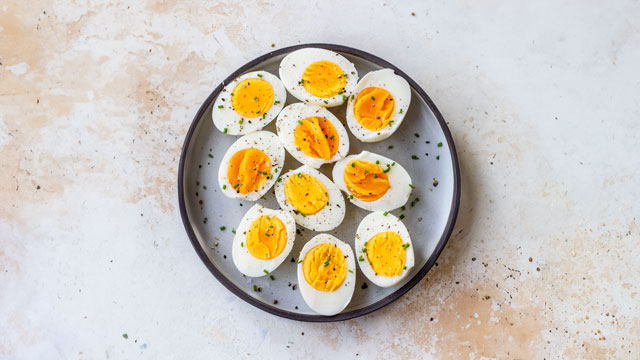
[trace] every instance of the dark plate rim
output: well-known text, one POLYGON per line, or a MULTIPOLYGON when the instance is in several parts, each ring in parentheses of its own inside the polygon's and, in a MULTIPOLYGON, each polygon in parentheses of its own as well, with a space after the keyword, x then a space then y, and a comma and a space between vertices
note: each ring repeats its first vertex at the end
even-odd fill
POLYGON ((201 106, 193 119, 185 138, 180 157, 178 173, 178 196, 181 218, 188 236, 196 252, 205 265, 218 281, 234 294, 251 305, 274 315, 298 321, 315 322, 330 322, 347 320, 368 314, 380 309, 401 297, 417 284, 429 271, 445 247, 452 233, 457 217, 459 209, 461 192, 461 182, 458 158, 453 139, 445 120, 436 106, 426 93, 416 82, 400 69, 383 59, 361 50, 336 44, 318 43, 309 43, 281 48, 260 56, 248 62, 236 70, 214 89, 201 106), (187 152, 196 128, 210 104, 226 84, 252 67, 273 57, 307 47, 315 47, 345 53, 363 58, 385 68, 393 69, 395 73, 406 79, 410 85, 426 103, 437 119, 445 136, 451 156, 454 173, 454 177, 452 205, 444 231, 433 252, 423 267, 403 286, 379 301, 359 309, 330 316, 301 314, 280 309, 258 300, 248 295, 224 276, 210 260, 205 251, 200 245, 187 214, 185 199, 184 182, 184 174, 187 152))

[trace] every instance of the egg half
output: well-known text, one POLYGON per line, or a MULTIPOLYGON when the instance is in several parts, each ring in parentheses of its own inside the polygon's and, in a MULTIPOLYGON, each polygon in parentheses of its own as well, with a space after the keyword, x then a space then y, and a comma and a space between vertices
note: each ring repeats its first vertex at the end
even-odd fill
POLYGON ((247 276, 254 277, 264 276, 275 270, 287 257, 293 247, 296 234, 296 228, 295 221, 291 215, 285 211, 269 209, 257 203, 246 212, 237 228, 232 247, 232 256, 234 264, 241 273, 247 276))
POLYGON ((244 135, 261 129, 274 120, 285 104, 287 95, 284 86, 278 77, 265 71, 253 71, 238 77, 225 86, 214 102, 212 110, 212 119, 217 129, 224 133, 232 135, 244 135))
POLYGON ((353 63, 341 55, 330 50, 315 48, 304 48, 288 54, 280 63, 279 74, 286 89, 296 98, 304 102, 326 107, 338 106, 344 103, 351 94, 358 81, 357 71, 353 63))
POLYGON ((305 244, 300 253, 297 269, 297 274, 300 291, 303 298, 309 307, 319 314, 328 316, 336 314, 344 310, 351 300, 355 287, 355 261, 351 247, 330 234, 318 234, 305 244))
POLYGON ((334 229, 342 223, 345 215, 345 204, 343 196, 337 186, 328 178, 318 171, 306 165, 304 165, 296 169, 290 171, 278 178, 275 188, 276 199, 282 209, 292 214, 297 224, 314 231, 326 231, 334 229))
POLYGON ((328 110, 320 106, 302 103, 294 103, 285 107, 278 116, 276 123, 277 133, 286 150, 295 158, 302 163, 317 169, 322 165, 340 160, 348 154, 349 142, 347 131, 340 121, 328 110))
POLYGON ((353 204, 366 210, 373 211, 390 211, 404 205, 409 198, 413 187, 409 174, 401 165, 390 159, 380 155, 363 150, 360 154, 347 156, 335 164, 332 174, 333 180, 337 187, 346 193, 353 204))
POLYGON ((268 191, 274 184, 283 167, 285 158, 285 151, 278 138, 275 134, 267 131, 257 131, 240 138, 231 145, 225 154, 219 167, 218 178, 219 185, 225 195, 231 198, 238 198, 253 201, 258 199, 268 191))
POLYGON ((406 277, 413 267, 415 262, 412 243, 408 230, 399 218, 387 212, 373 212, 362 219, 356 231, 355 246, 359 266, 364 275, 372 282, 381 287, 388 287, 396 285, 406 277))
POLYGON ((411 98, 411 90, 407 81, 403 77, 396 75, 392 69, 384 69, 367 73, 359 82, 354 90, 354 94, 349 98, 346 117, 348 126, 355 137, 364 142, 376 142, 387 138, 393 134, 400 126, 408 109, 411 98))

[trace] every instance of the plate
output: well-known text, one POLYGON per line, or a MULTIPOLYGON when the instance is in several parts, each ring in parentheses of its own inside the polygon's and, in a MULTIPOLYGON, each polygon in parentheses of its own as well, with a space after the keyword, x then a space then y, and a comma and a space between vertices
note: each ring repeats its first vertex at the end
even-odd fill
MULTIPOLYGON (((180 158, 178 177, 178 191, 181 216, 188 236, 197 254, 213 275, 230 291, 250 304, 275 315, 301 321, 324 322, 350 319, 373 312, 401 297, 421 280, 433 265, 449 239, 458 213, 460 194, 460 176, 457 156, 452 138, 444 119, 424 90, 404 72, 381 58, 357 49, 333 44, 305 44, 280 49, 261 56, 240 67, 214 89, 199 109, 187 133, 180 158), (296 237, 290 258, 272 273, 275 281, 266 276, 259 278, 245 277, 236 269, 231 258, 232 232, 253 202, 228 198, 222 194, 217 183, 218 166, 226 150, 239 137, 222 134, 214 126, 211 119, 211 107, 224 85, 243 73, 258 70, 267 71, 277 75, 280 61, 290 52, 307 47, 322 48, 338 52, 355 64, 360 78, 370 71, 388 67, 407 80, 413 90, 409 109, 401 126, 391 137, 377 143, 363 143, 355 139, 349 131, 350 155, 366 150, 391 158, 403 166, 409 173, 415 186, 405 211, 398 209, 392 212, 396 216, 405 214, 404 222, 411 234, 415 256, 415 266, 410 274, 398 285, 388 288, 381 288, 371 284, 357 267, 355 292, 349 305, 338 315, 324 316, 314 313, 305 303, 297 286, 296 259, 303 245, 317 233, 298 226, 301 231, 296 237)), ((360 221, 368 212, 352 205, 345 199, 347 206, 345 219, 339 227, 328 232, 354 247, 355 231, 360 221)), ((258 202, 270 208, 279 208, 272 189, 258 202)), ((302 164, 287 153, 283 173, 302 164)), ((346 104, 330 109, 347 127, 345 118, 346 104)), ((319 170, 330 178, 333 164, 325 164, 319 170)), ((275 120, 264 129, 275 133, 275 120)), ((289 94, 286 104, 298 101, 289 94)))

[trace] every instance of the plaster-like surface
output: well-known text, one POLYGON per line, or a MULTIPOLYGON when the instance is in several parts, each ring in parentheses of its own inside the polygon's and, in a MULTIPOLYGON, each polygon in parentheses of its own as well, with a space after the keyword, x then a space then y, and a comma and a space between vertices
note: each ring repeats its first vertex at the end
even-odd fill
POLYGON ((76 4, 66 1, 1 1, 0 12, 0 359, 194 358, 333 358, 338 355, 369 358, 638 358, 640 354, 640 110, 640 3, 636 2, 535 1, 524 5, 510 1, 414 2, 292 2, 196 3, 180 1, 76 4), (240 65, 270 49, 306 42, 332 42, 360 48, 390 60, 420 82, 449 122, 459 153, 463 175, 463 202, 454 236, 428 277, 402 299, 373 315, 340 324, 307 324, 276 318, 242 302, 220 285, 200 262, 186 237, 177 209, 176 168, 184 135, 200 103, 220 80, 240 65))

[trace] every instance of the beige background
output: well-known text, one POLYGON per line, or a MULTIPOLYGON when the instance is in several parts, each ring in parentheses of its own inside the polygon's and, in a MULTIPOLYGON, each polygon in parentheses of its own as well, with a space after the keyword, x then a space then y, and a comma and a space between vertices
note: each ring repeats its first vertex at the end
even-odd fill
POLYGON ((507 1, 404 2, 356 1, 205 3, 170 1, 123 2, 3 1, 0 9, 0 359, 217 358, 237 355, 248 358, 412 358, 470 359, 489 358, 638 358, 640 354, 640 178, 640 3, 636 1, 545 1, 522 3, 507 1), (305 324, 277 318, 243 303, 219 284, 200 262, 185 235, 177 207, 176 170, 183 139, 194 113, 215 85, 240 65, 272 49, 305 42, 331 42, 357 47, 385 58, 415 78, 432 97, 448 121, 458 149, 463 177, 463 198, 455 233, 429 276, 402 299, 370 316, 335 324, 305 324))

